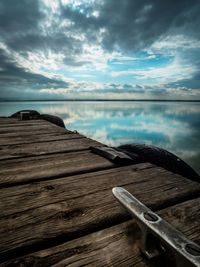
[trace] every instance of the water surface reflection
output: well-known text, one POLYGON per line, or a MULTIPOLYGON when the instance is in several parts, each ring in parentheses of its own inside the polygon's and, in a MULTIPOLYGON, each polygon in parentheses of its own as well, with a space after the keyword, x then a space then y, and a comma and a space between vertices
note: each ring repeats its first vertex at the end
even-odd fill
POLYGON ((156 145, 166 149, 176 154, 182 158, 200 173, 200 145, 199 141, 200 135, 200 103, 166 102, 83 102, 23 102, 1 103, 0 111, 1 115, 9 115, 20 109, 35 109, 42 113, 54 114, 63 118, 67 128, 73 130, 77 130, 87 136, 102 142, 108 145, 115 146, 128 143, 143 143, 156 145))

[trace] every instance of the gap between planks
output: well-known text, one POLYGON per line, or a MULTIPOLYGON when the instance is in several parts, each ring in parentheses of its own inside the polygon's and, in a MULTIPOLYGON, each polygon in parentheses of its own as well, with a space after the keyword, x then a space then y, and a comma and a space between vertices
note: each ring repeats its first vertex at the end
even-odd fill
POLYGON ((37 125, 24 126, 20 126, 16 125, 15 127, 0 127, 0 134, 2 134, 7 133, 5 134, 14 133, 21 133, 25 132, 29 133, 31 132, 31 133, 36 130, 36 131, 45 130, 63 130, 64 133, 65 129, 66 128, 63 128, 59 127, 54 124, 48 123, 40 125, 35 124, 37 125))
POLYGON ((9 120, 4 122, 3 123, 0 119, 0 129, 2 128, 9 127, 24 126, 22 127, 27 126, 39 125, 37 126, 44 125, 49 126, 51 123, 47 121, 43 120, 29 120, 23 121, 19 120, 10 122, 9 120))
POLYGON ((10 145, 1 146, 0 149, 1 154, 0 155, 0 160, 8 159, 11 158, 15 158, 33 156, 37 156, 47 154, 66 152, 79 151, 87 149, 91 146, 102 146, 102 144, 98 142, 88 138, 82 138, 78 139, 64 140, 59 140, 52 142, 51 141, 47 142, 43 142, 30 144, 10 145))
POLYGON ((31 187, 33 182, 38 182, 46 180, 54 180, 63 177, 86 173, 119 167, 107 159, 95 154, 88 150, 84 150, 79 152, 72 152, 48 155, 38 157, 22 158, 14 160, 15 159, 6 160, 1 162, 0 187, 6 187, 15 186, 21 184, 30 184, 31 187))
MULTIPOLYGON (((97 192, 100 190, 105 190, 115 184, 119 184, 120 180, 123 175, 127 176, 123 182, 128 183, 141 184, 146 182, 147 180, 141 177, 143 175, 143 171, 147 172, 151 168, 159 168, 149 163, 145 163, 122 167, 117 166, 111 163, 106 166, 110 168, 106 170, 96 170, 91 169, 91 171, 86 170, 85 174, 73 175, 69 174, 68 176, 64 176, 61 178, 44 181, 37 181, 31 182, 25 185, 18 185, 11 188, 4 188, 0 189, 0 209, 1 211, 0 218, 16 213, 31 209, 66 200, 71 198, 75 198, 97 192), (23 202, 27 204, 21 205, 18 205, 23 202), (111 166, 117 168, 112 170, 111 166)), ((100 162, 101 167, 106 167, 101 160, 100 162)), ((94 160, 97 164, 98 157, 94 160)), ((77 155, 75 153, 75 160, 77 159, 77 155)), ((39 172, 38 177, 42 177, 39 172)), ((28 172, 33 172, 32 170, 28 170, 28 172)), ((85 153, 78 153, 81 155, 85 153)), ((91 154, 89 152, 87 156, 91 154)), ((159 174, 162 174, 161 170, 159 174)), ((166 172, 164 169, 163 173, 166 172)), ((110 161, 105 161, 106 163, 110 161)), ((100 161, 101 157, 99 157, 100 161)))
POLYGON ((76 139, 87 138, 84 136, 79 134, 71 133, 59 133, 61 134, 55 133, 51 133, 53 134, 39 135, 32 135, 21 137, 12 137, 12 139, 8 137, 0 138, 0 146, 15 145, 20 145, 29 144, 40 143, 44 142, 64 140, 76 139))

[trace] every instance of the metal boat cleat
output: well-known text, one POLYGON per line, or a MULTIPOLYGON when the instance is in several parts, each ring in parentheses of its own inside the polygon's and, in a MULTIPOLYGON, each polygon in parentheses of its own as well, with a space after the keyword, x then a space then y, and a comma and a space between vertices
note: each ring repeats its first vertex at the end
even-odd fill
POLYGON ((148 259, 152 259, 165 253, 168 252, 172 255, 175 261, 175 266, 180 267, 200 267, 200 247, 196 244, 184 236, 181 232, 174 228, 174 227, 148 208, 136 198, 128 192, 128 191, 121 187, 115 187, 112 191, 115 197, 129 212, 135 219, 141 230, 142 235, 141 236, 140 247, 141 251, 148 259))

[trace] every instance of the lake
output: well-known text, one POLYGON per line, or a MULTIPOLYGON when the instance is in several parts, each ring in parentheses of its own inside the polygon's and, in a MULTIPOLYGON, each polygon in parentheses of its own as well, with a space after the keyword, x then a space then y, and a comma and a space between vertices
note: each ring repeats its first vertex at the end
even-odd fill
POLYGON ((116 146, 129 143, 138 143, 155 145, 168 150, 179 156, 200 173, 200 102, 148 102, 104 101, 61 101, 37 102, 0 102, 0 116, 8 116, 19 110, 26 109, 33 109, 42 113, 53 114, 59 116, 64 120, 66 127, 71 130, 76 130, 85 135, 110 146, 116 146))

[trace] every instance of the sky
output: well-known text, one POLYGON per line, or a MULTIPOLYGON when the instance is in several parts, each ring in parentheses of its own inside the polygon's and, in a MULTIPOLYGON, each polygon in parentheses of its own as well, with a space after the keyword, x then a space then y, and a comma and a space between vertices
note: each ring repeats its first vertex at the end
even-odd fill
POLYGON ((115 99, 155 99, 200 100, 200 0, 194 0, 48 0, 0 0, 0 99, 115 99))

